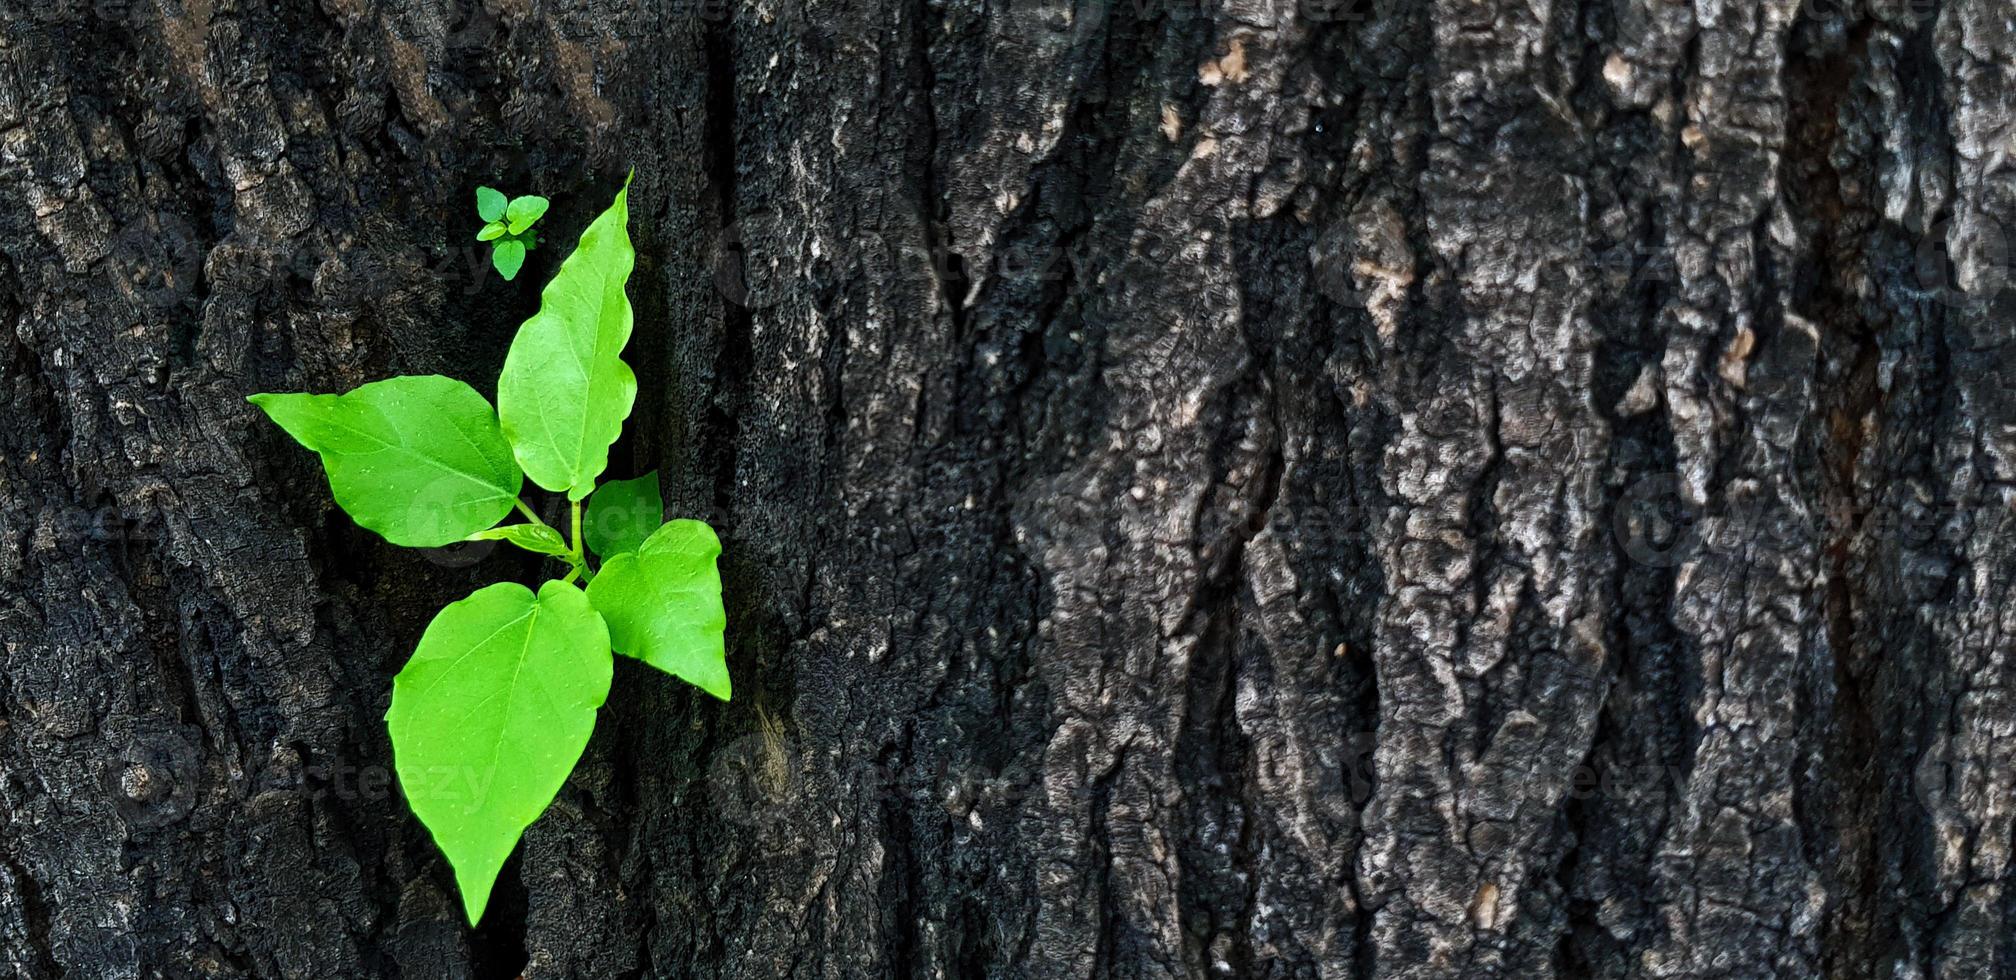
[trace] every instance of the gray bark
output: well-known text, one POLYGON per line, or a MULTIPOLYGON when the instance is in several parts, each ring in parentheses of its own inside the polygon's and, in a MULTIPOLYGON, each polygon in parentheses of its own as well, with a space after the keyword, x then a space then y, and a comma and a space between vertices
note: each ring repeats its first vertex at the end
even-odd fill
POLYGON ((738 4, 498 0, 0 2, 0 740, 0 980, 65 977, 1592 977, 2015 977, 2016 396, 2009 390, 2016 38, 2002 0, 1310 0, 752 0, 738 4), (333 505, 315 462, 242 401, 257 390, 335 391, 397 373, 446 373, 485 388, 566 245, 633 166, 639 401, 612 475, 663 471, 670 515, 708 518, 724 536, 733 704, 625 663, 582 766, 506 868, 484 927, 463 927, 449 871, 389 779, 388 684, 436 608, 482 584, 540 572, 504 551, 405 552, 354 526, 333 505), (514 284, 495 278, 473 238, 476 183, 552 197, 543 247, 514 284))

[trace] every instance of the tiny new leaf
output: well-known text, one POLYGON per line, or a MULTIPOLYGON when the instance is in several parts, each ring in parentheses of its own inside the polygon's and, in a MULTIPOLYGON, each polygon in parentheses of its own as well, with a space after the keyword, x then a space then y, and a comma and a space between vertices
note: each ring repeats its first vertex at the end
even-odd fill
POLYGON ((521 523, 489 528, 470 535, 466 540, 475 541, 504 540, 532 552, 559 557, 570 554, 569 545, 554 528, 544 524, 521 523))
POLYGON ((594 553, 605 560, 618 554, 635 551, 665 519, 658 475, 654 471, 638 479, 609 481, 598 487, 589 501, 584 521, 584 534, 588 545, 594 553))
POLYGON ((503 223, 496 221, 491 221, 479 230, 475 238, 479 241, 490 241, 498 238, 505 234, 505 227, 503 223))
POLYGON ((522 241, 507 239, 497 242, 493 249, 492 257, 493 266, 506 281, 514 279, 523 264, 525 255, 525 245, 522 241))
POLYGON ((486 186, 479 186, 476 192, 479 215, 487 222, 501 221, 505 216, 507 208, 507 197, 501 192, 486 186))
POLYGON ((578 501, 588 496, 607 464, 609 447, 618 437, 636 396, 636 377, 620 355, 632 332, 633 311, 624 289, 635 259, 628 231, 627 182, 610 207, 592 222, 542 293, 541 310, 521 326, 507 354, 499 381, 498 397, 502 427, 524 472, 539 486, 578 501))
POLYGON ((713 530, 704 522, 681 519, 661 525, 634 553, 621 553, 606 561, 587 589, 590 602, 606 621, 614 650, 684 679, 726 702, 731 697, 731 684, 725 661, 725 615, 716 560, 721 548, 713 530))
POLYGON ((358 523, 398 545, 439 548, 492 525, 511 510, 523 480, 489 402, 464 382, 439 376, 410 376, 369 383, 341 395, 264 393, 249 399, 302 445, 320 454, 336 502, 358 523))
POLYGON ((538 196, 528 195, 513 199, 509 204, 506 211, 509 232, 514 235, 523 233, 534 222, 547 211, 549 204, 548 199, 538 196))

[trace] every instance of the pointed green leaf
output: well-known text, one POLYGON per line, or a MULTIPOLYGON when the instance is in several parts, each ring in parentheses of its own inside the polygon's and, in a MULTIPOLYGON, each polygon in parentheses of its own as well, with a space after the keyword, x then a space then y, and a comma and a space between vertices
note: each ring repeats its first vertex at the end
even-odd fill
POLYGON ((654 471, 639 479, 607 482, 597 488, 590 499, 584 519, 584 538, 595 554, 606 559, 618 554, 635 551, 664 520, 658 474, 654 471))
POLYGON ((442 547, 494 524, 511 510, 523 480, 488 401, 464 382, 439 376, 405 376, 368 384, 342 395, 259 393, 248 398, 299 442, 320 455, 336 502, 358 523, 396 544, 417 547, 442 547))
POLYGON ((548 200, 542 197, 529 195, 513 199, 507 207, 506 214, 510 232, 515 235, 523 232, 535 221, 546 212, 549 206, 548 200))
POLYGON ((524 243, 513 240, 503 240, 496 243, 493 252, 493 266, 506 281, 513 280, 523 264, 525 253, 524 243))
POLYGON ((545 555, 562 556, 569 554, 571 550, 556 529, 544 524, 520 523, 491 528, 468 536, 468 541, 503 540, 529 551, 545 555))
POLYGON ((536 594, 516 583, 494 584, 444 608, 429 625, 412 657, 396 678, 387 720, 400 784, 410 805, 453 865, 471 926, 480 920, 496 877, 524 830, 546 809, 573 768, 588 741, 611 682, 612 668, 607 631, 579 588, 551 580, 536 594))
POLYGON ((482 228, 476 235, 477 241, 489 241, 501 237, 505 232, 505 225, 498 221, 491 221, 482 228))
POLYGON ((605 563, 588 588, 589 600, 606 621, 615 650, 682 678, 724 701, 731 697, 731 683, 725 661, 724 633, 726 621, 716 560, 720 552, 719 540, 705 522, 677 520, 666 523, 650 536, 636 552, 620 554, 605 563))
POLYGON ((479 215, 485 220, 493 222, 502 220, 505 216, 508 198, 503 193, 487 186, 479 186, 476 192, 479 215))
POLYGON ((633 312, 624 290, 635 259, 627 229, 627 184, 607 210, 593 221, 543 292, 540 311, 522 325, 509 350, 499 380, 500 419, 521 466, 535 483, 577 501, 587 496, 607 464, 608 453, 632 407, 636 392, 635 374, 619 357, 632 332, 633 312))

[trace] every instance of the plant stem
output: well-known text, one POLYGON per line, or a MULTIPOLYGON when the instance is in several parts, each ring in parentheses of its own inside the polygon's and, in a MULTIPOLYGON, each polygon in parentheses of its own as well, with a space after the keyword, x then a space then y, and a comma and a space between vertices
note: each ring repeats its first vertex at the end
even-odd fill
POLYGON ((582 544, 582 504, 578 501, 573 501, 571 507, 571 548, 576 562, 586 562, 582 544))
POLYGON ((513 501, 517 510, 531 523, 544 526, 544 523, 532 509, 528 506, 521 496, 513 501))
POLYGON ((573 501, 571 507, 571 554, 569 559, 573 566, 573 571, 568 575, 569 582, 577 574, 581 577, 584 585, 593 578, 593 573, 589 570, 586 560, 582 537, 582 522, 583 510, 580 501, 573 501))

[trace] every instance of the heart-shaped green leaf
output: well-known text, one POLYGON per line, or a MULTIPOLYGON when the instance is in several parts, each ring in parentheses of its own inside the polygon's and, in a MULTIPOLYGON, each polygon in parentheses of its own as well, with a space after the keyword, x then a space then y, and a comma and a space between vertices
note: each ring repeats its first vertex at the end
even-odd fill
POLYGON ((479 241, 489 241, 501 237, 505 232, 505 225, 498 221, 491 221, 479 230, 475 238, 479 241))
POLYGON ((724 635, 726 620, 716 559, 720 552, 719 540, 707 524, 692 520, 674 520, 661 526, 633 553, 619 554, 605 563, 588 588, 590 602, 606 621, 614 649, 683 679, 725 701, 731 698, 731 682, 725 662, 724 635))
POLYGON ((545 524, 520 523, 491 528, 469 535, 468 541, 504 540, 534 553, 557 556, 564 556, 570 554, 570 549, 557 530, 545 524))
POLYGON ((540 311, 521 326, 508 352, 499 380, 500 419, 522 468, 535 483, 577 501, 587 496, 607 464, 609 446, 616 440, 636 398, 636 378, 620 355, 632 331, 633 311, 624 289, 635 259, 627 228, 627 182, 610 207, 584 230, 578 245, 543 291, 540 311))
POLYGON ((368 384, 342 395, 259 393, 248 398, 300 443, 320 455, 336 502, 359 524, 402 546, 434 547, 450 544, 492 525, 511 510, 523 480, 489 402, 464 382, 440 376, 405 376, 368 384))
POLYGON ((524 263, 525 251, 524 243, 514 240, 503 240, 496 243, 492 254, 493 266, 506 281, 513 280, 524 263))
POLYGON ((471 926, 481 919, 496 876, 524 831, 549 805, 584 750, 610 686, 612 667, 607 630, 578 587, 551 580, 536 594, 516 583, 493 584, 445 607, 429 625, 412 657, 396 678, 387 722, 400 784, 411 806, 453 865, 471 926))
POLYGON ((543 197, 527 195, 513 199, 507 207, 506 216, 509 232, 515 235, 524 232, 528 227, 548 210, 549 201, 543 197))
POLYGON ((664 519, 658 474, 654 471, 638 479, 606 482, 597 488, 589 501, 584 520, 584 538, 595 554, 605 559, 621 553, 636 551, 664 519))
POLYGON ((502 220, 505 216, 508 198, 502 192, 486 186, 479 186, 476 191, 478 211, 480 216, 487 221, 494 222, 502 220))

